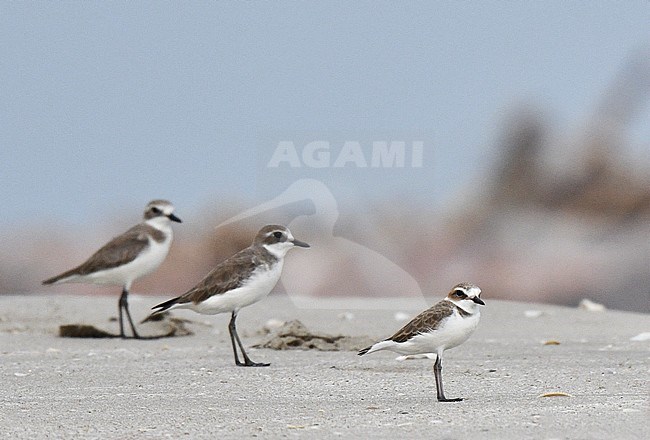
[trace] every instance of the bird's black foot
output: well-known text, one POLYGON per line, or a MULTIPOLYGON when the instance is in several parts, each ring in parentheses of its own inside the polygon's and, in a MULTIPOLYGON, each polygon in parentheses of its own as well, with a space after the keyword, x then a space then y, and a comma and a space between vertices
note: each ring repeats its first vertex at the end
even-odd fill
POLYGON ((237 333, 236 328, 235 320, 237 315, 236 311, 233 311, 231 317, 229 325, 229 331, 236 365, 244 367, 265 367, 270 366, 270 363, 258 363, 252 362, 248 356, 240 339, 237 333), (244 361, 245 362, 241 362, 237 353, 237 347, 238 345, 243 357, 244 361))
POLYGON ((441 402, 458 402, 463 401, 463 398, 446 398, 442 397, 444 398, 438 398, 438 401, 441 402))
POLYGON ((248 367, 266 367, 270 366, 270 363, 259 363, 253 362, 249 360, 243 363, 237 360, 236 363, 237 366, 248 367))

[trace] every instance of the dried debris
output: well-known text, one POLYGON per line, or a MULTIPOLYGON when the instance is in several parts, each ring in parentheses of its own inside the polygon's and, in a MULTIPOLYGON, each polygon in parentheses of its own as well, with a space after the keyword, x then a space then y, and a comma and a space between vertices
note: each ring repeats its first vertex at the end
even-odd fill
POLYGON ((205 325, 204 323, 200 323, 192 320, 174 317, 170 312, 163 312, 147 318, 140 324, 145 324, 150 323, 154 325, 149 328, 154 327, 163 334, 159 337, 186 336, 190 336, 194 334, 194 332, 188 328, 186 324, 200 324, 205 325))
POLYGON ((271 334, 262 342, 254 346, 256 348, 268 348, 278 350, 308 350, 331 351, 355 351, 374 343, 369 337, 355 337, 340 335, 335 336, 319 333, 314 333, 310 331, 298 320, 293 320, 285 323, 281 326, 273 330, 271 334))
POLYGON ((538 396, 539 398, 550 397, 573 397, 573 396, 567 393, 563 392, 546 392, 548 393, 544 393, 538 396))
POLYGON ((542 343, 544 345, 560 345, 560 342, 556 340, 547 340, 542 343))
POLYGON ((70 324, 66 325, 61 325, 59 328, 59 337, 80 338, 116 338, 120 335, 110 333, 103 330, 99 329, 94 326, 90 325, 78 324, 70 324))
MULTIPOLYGON (((151 336, 145 334, 141 339, 157 339, 169 337, 188 336, 195 334, 185 325, 188 323, 193 323, 193 321, 173 317, 168 313, 162 313, 143 320, 141 324, 150 323, 147 327, 147 333, 153 333, 151 336)), ((120 335, 107 332, 92 325, 80 324, 69 324, 59 326, 59 336, 71 338, 116 338, 120 335)))

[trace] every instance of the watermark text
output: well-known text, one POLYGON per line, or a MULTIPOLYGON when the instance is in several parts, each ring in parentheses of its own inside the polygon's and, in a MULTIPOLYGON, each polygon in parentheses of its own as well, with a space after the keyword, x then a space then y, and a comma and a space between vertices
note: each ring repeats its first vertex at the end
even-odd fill
POLYGON ((376 141, 364 143, 356 141, 346 141, 338 144, 327 141, 318 140, 301 145, 297 145, 292 141, 279 141, 266 167, 270 168, 277 168, 282 167, 299 168, 303 167, 310 168, 349 168, 421 168, 423 164, 424 141, 376 141))

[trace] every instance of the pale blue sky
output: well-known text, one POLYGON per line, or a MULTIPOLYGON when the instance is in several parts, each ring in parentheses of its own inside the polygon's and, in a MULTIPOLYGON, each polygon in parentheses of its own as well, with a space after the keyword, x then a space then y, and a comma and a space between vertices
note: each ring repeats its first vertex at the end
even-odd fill
MULTIPOLYGON (((643 1, 459 2, 455 1, 357 2, 1 2, 0 12, 0 224, 15 226, 23 222, 53 221, 82 226, 122 208, 131 220, 150 198, 170 198, 184 217, 196 215, 207 206, 232 199, 262 200, 282 192, 296 177, 322 178, 344 209, 366 199, 379 200, 398 194, 412 196, 415 202, 435 205, 473 176, 486 172, 503 116, 521 103, 533 103, 549 113, 562 129, 578 129, 631 54, 650 45, 650 3, 643 1), (345 139, 366 145, 375 140, 425 141, 422 169, 383 169, 269 170, 264 167, 281 139, 305 143, 314 139, 331 141, 334 156, 345 139)), ((650 136, 649 108, 629 133, 634 144, 647 146, 650 136)))

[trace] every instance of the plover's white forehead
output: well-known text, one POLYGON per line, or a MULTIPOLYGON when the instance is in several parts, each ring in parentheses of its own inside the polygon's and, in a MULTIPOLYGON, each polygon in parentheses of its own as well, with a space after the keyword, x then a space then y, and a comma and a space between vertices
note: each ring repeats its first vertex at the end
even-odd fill
POLYGON ((480 295, 482 291, 481 290, 478 286, 473 286, 466 290, 467 295, 470 297, 478 296, 480 295))

